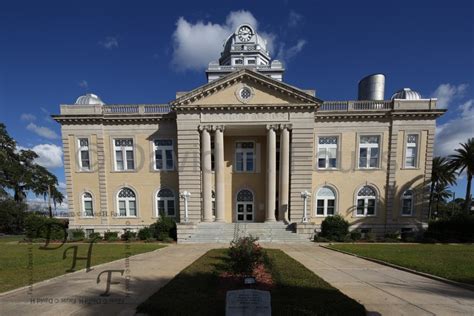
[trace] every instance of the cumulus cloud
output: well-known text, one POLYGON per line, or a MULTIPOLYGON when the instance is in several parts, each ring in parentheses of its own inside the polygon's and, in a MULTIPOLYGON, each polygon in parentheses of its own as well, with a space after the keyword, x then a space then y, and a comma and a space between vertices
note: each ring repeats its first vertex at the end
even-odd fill
POLYGON ((111 49, 116 48, 119 46, 118 43, 118 38, 113 36, 108 36, 103 40, 99 41, 99 44, 103 47, 107 49, 111 49))
POLYGON ((34 121, 36 120, 36 116, 30 113, 23 113, 22 115, 21 113, 20 119, 23 121, 34 121))
POLYGON ((30 149, 37 153, 39 157, 34 162, 46 168, 57 168, 63 166, 63 162, 62 158, 63 154, 62 147, 58 146, 54 144, 40 144, 30 148, 30 149))
POLYGON ((447 108, 451 104, 453 100, 457 99, 463 96, 465 91, 469 85, 466 84, 454 85, 448 84, 441 84, 435 91, 432 96, 438 99, 437 106, 440 108, 447 108))
POLYGON ((300 39, 296 44, 288 48, 286 48, 286 46, 283 42, 281 45, 278 53, 277 58, 284 61, 288 61, 290 60, 298 54, 303 49, 306 44, 306 40, 302 39, 300 39))
POLYGON ((27 125, 26 129, 33 132, 42 137, 49 139, 58 139, 59 137, 57 133, 49 128, 44 126, 39 126, 32 122, 27 125))
MULTIPOLYGON (((250 24, 258 31, 258 22, 251 12, 243 10, 230 12, 226 19, 225 23, 221 24, 201 21, 194 23, 187 21, 184 17, 180 17, 176 24, 176 28, 173 34, 173 56, 172 63, 174 67, 179 70, 200 70, 206 68, 210 62, 218 59, 223 48, 223 45, 226 40, 235 30, 241 24, 246 23, 250 24)), ((271 53, 275 47, 274 43, 276 38, 276 34, 259 31, 259 35, 263 37, 267 42, 267 47, 271 53)))
POLYGON ((299 25, 303 18, 304 17, 300 14, 292 10, 291 10, 289 14, 288 25, 290 27, 295 27, 299 25))
POLYGON ((460 147, 459 144, 465 142, 474 135, 474 99, 471 99, 458 106, 456 110, 459 115, 443 124, 438 125, 436 129, 435 150, 435 155, 442 156, 453 154, 455 149, 460 147))
POLYGON ((88 82, 85 80, 81 80, 83 81, 80 81, 78 85, 82 88, 87 89, 88 87, 88 82))

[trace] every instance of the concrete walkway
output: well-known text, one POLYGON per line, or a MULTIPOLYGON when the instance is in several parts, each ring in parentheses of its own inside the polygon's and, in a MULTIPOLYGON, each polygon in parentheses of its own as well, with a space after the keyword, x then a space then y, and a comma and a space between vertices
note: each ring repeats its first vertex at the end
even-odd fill
POLYGON ((174 245, 151 252, 138 255, 118 261, 97 266, 90 272, 81 271, 59 277, 34 285, 30 292, 29 288, 13 291, 7 294, 0 294, 0 315, 4 316, 11 315, 100 315, 104 316, 111 315, 134 315, 136 306, 144 301, 170 280, 183 269, 196 260, 208 250, 214 248, 222 247, 222 245, 174 245), (99 273, 107 270, 124 270, 124 276, 119 272, 111 273, 110 296, 100 296, 105 292, 107 284, 107 273, 102 274, 100 284, 96 282, 99 273))
POLYGON ((279 248, 348 296, 356 300, 365 306, 369 315, 474 315, 474 292, 438 281, 382 265, 369 261, 323 248, 315 244, 293 244, 279 245, 265 244, 270 248, 279 248))

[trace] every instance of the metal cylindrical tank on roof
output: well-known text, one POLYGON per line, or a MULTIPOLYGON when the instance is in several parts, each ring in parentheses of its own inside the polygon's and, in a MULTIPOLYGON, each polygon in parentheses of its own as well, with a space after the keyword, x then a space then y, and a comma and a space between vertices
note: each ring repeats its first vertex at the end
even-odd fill
POLYGON ((385 78, 384 74, 374 74, 365 77, 359 81, 358 86, 358 100, 384 100, 385 78))

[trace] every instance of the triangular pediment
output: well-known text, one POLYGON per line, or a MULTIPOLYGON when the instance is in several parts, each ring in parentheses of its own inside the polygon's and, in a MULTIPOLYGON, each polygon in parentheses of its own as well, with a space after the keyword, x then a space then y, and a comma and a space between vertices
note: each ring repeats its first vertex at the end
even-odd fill
POLYGON ((248 69, 244 69, 235 72, 204 85, 183 95, 170 103, 174 108, 185 108, 189 107, 194 108, 221 107, 248 106, 303 106, 319 105, 322 101, 303 91, 289 85, 248 69))

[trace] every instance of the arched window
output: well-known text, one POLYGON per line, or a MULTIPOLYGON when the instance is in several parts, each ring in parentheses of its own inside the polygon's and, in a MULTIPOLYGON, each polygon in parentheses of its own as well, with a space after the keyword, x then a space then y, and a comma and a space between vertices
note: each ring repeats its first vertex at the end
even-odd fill
POLYGON ((175 196, 172 190, 168 189, 169 188, 165 188, 158 191, 157 196, 157 204, 158 216, 163 216, 161 215, 172 217, 176 216, 175 203, 175 196))
POLYGON ((401 215, 404 216, 411 216, 413 212, 413 197, 414 195, 412 190, 407 190, 402 194, 402 198, 401 205, 402 203, 401 215))
POLYGON ((376 212, 376 208, 377 194, 376 190, 371 186, 366 185, 359 190, 357 194, 357 205, 356 216, 375 216, 376 212))
POLYGON ((86 217, 92 217, 94 216, 93 207, 93 199, 91 194, 87 192, 85 192, 82 196, 83 212, 83 216, 86 217))
POLYGON ((137 216, 136 197, 135 193, 130 189, 128 188, 124 188, 119 191, 117 198, 118 210, 118 216, 125 216, 123 217, 132 216, 137 216))
POLYGON ((316 198, 316 216, 331 216, 335 214, 336 210, 336 195, 334 191, 329 186, 324 186, 317 191, 316 198))
POLYGON ((244 189, 239 191, 237 195, 236 200, 237 222, 253 222, 254 218, 254 204, 253 206, 254 196, 250 190, 244 189))

